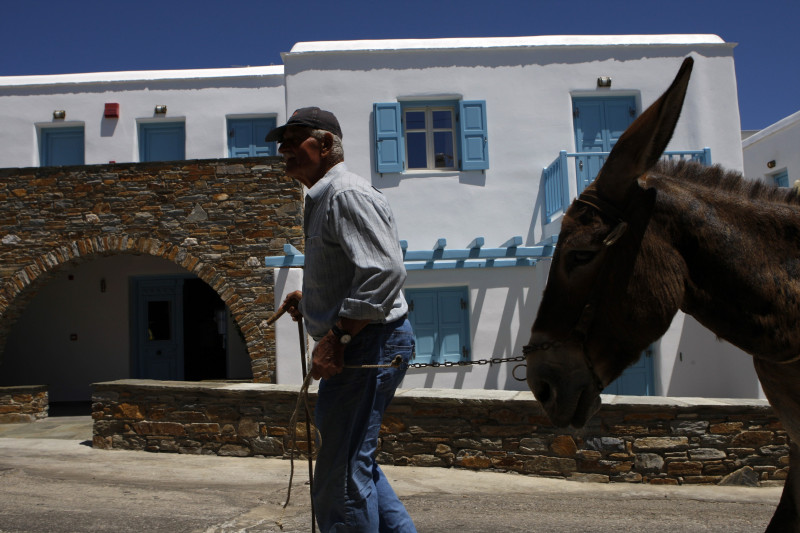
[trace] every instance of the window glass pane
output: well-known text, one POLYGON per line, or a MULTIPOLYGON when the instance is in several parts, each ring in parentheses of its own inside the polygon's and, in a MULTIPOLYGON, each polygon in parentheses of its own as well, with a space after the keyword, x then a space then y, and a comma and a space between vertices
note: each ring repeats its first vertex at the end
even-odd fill
POLYGON ((148 339, 152 341, 167 340, 171 340, 171 322, 170 301, 150 301, 147 306, 148 320, 148 339))
POLYGON ((448 128, 452 128, 452 113, 448 110, 442 110, 438 111, 432 111, 433 119, 433 127, 437 129, 448 128))
POLYGON ((426 135, 424 132, 413 133, 413 132, 406 135, 407 152, 408 168, 427 168, 426 135))
POLYGON ((434 132, 434 139, 435 167, 438 168, 450 168, 455 166, 453 147, 453 133, 448 131, 446 132, 434 132))
POLYGON ((406 129, 425 129, 425 111, 407 111, 406 114, 406 129))

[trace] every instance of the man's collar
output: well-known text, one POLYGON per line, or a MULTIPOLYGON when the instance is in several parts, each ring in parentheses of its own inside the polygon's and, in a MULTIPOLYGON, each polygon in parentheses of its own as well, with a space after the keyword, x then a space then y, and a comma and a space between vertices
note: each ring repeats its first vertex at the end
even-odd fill
POLYGON ((340 162, 327 171, 324 176, 313 185, 308 191, 308 196, 313 200, 317 200, 322 194, 327 187, 331 180, 347 171, 347 169, 344 162, 340 162))

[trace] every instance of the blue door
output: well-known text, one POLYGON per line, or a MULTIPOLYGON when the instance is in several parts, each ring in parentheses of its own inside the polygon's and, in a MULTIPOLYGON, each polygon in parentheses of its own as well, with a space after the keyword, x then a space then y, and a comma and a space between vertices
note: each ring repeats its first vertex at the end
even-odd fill
POLYGON ((642 354, 638 361, 633 365, 625 370, 622 375, 606 387, 602 393, 606 394, 629 395, 650 396, 655 394, 654 387, 654 382, 653 359, 654 350, 651 345, 642 354))
POLYGON ((469 339, 469 320, 468 291, 466 287, 447 287, 449 288, 416 289, 406 289, 405 293, 409 306, 409 319, 413 327, 416 341, 415 357, 412 362, 421 363, 438 363, 468 361, 470 352, 469 339))
POLYGON ((42 128, 41 133, 40 158, 40 166, 84 165, 84 127, 79 127, 53 128, 42 128))
POLYGON ((144 277, 134 279, 132 292, 133 300, 132 340, 135 366, 134 377, 140 379, 181 380, 184 376, 183 349, 182 302, 183 278, 150 278, 144 277))
MULTIPOLYGON (((608 97, 574 98, 573 103, 573 113, 576 148, 576 152, 594 152, 609 153, 621 135, 633 121, 636 115, 635 99, 632 95, 628 97, 608 97)), ((605 156, 580 156, 576 158, 577 171, 579 187, 579 193, 594 180, 605 161, 605 156)))
POLYGON ((275 142, 265 142, 265 138, 269 131, 276 127, 276 120, 272 118, 260 118, 256 119, 228 119, 228 145, 229 157, 233 158, 240 157, 252 157, 273 156, 277 154, 275 142))
POLYGON ((140 123, 139 128, 140 161, 144 162, 151 161, 169 161, 185 159, 185 124, 181 122, 172 122, 168 123, 140 123))

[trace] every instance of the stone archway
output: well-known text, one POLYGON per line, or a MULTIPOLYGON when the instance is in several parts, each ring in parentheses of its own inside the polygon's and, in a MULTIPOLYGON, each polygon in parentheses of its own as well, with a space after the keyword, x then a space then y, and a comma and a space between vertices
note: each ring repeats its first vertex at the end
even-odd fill
POLYGON ((87 261, 94 257, 121 254, 149 255, 169 260, 212 286, 226 305, 244 336, 255 382, 272 382, 275 378, 275 356, 274 333, 263 325, 273 308, 273 272, 264 266, 263 257, 280 254, 285 243, 298 246, 302 237, 302 190, 283 174, 280 158, 247 159, 0 170, 0 243, 0 346, 5 346, 5 338, 26 304, 61 266, 87 261))

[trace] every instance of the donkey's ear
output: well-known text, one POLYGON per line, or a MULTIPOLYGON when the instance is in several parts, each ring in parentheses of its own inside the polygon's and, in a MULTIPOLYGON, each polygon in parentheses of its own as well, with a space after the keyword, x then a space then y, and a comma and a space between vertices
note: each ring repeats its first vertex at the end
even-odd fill
POLYGON ((625 209, 625 196, 630 187, 636 184, 636 179, 656 163, 669 143, 680 115, 692 69, 693 59, 687 56, 671 85, 660 98, 629 126, 616 143, 595 181, 595 187, 606 198, 620 208, 625 209))

